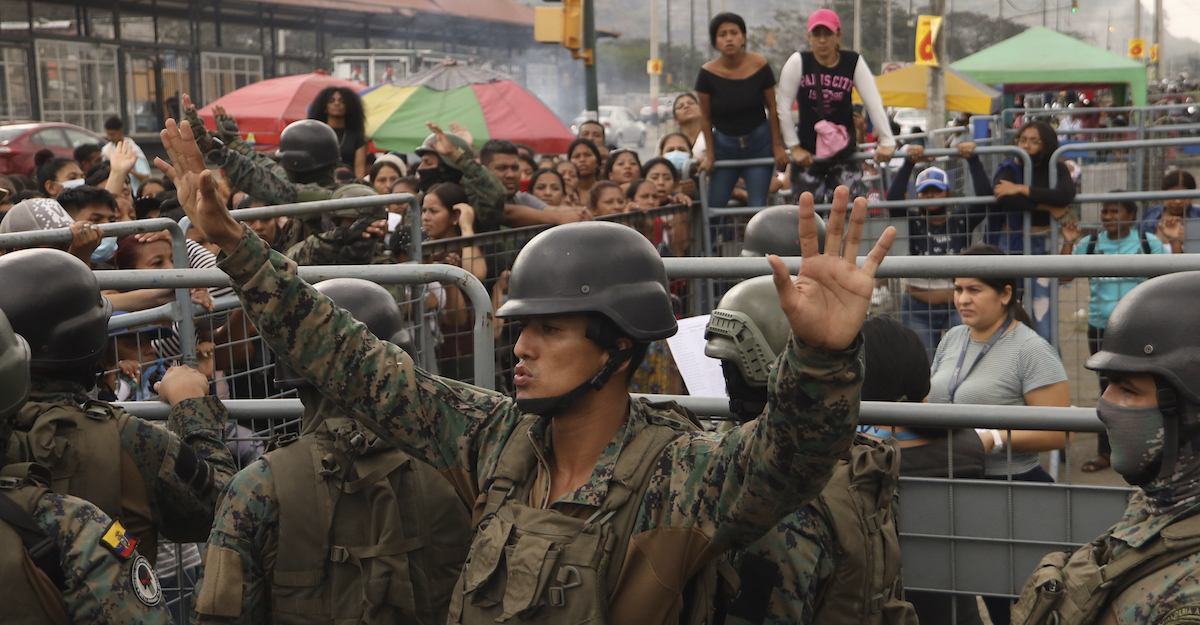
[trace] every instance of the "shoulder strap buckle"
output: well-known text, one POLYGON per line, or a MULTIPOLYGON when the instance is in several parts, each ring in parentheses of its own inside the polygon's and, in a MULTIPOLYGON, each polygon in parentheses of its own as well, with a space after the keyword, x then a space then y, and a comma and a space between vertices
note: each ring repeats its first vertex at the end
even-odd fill
POLYGON ((0 489, 7 490, 18 488, 26 483, 26 479, 18 477, 0 477, 0 489))

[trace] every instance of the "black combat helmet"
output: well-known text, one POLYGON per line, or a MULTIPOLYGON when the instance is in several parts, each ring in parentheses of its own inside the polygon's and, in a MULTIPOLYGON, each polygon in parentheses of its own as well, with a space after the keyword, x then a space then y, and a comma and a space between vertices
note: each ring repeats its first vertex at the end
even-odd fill
MULTIPOLYGON (((799 207, 795 205, 772 206, 755 214, 747 224, 745 228, 743 249, 739 256, 746 257, 762 257, 768 254, 773 254, 783 257, 801 257, 799 237, 799 207)), ((826 230, 825 220, 819 215, 815 215, 819 247, 819 251, 823 252, 826 230)))
POLYGON ((771 368, 778 357, 785 349, 791 333, 790 323, 780 304, 779 295, 772 276, 767 275, 744 280, 733 287, 721 298, 717 308, 713 310, 705 331, 705 355, 720 360, 732 411, 743 421, 757 417, 766 406, 768 377, 771 368))
POLYGON ((101 355, 107 340, 107 326, 112 311, 111 304, 102 296, 96 279, 91 269, 77 258, 65 252, 44 248, 18 251, 0 256, 0 308, 7 316, 12 328, 28 342, 31 354, 31 366, 36 369, 59 370, 79 370, 93 367, 101 355))
MULTIPOLYGON (((357 320, 365 325, 370 332, 382 340, 397 344, 412 354, 413 348, 410 334, 404 327, 403 317, 393 296, 380 285, 366 280, 354 278, 337 278, 317 283, 314 288, 331 299, 335 305, 346 310, 357 320)), ((280 391, 311 386, 309 382, 288 365, 284 360, 280 359, 276 364, 275 382, 280 391)))
POLYGON ((16 415, 27 400, 30 388, 30 376, 29 367, 30 353, 28 345, 22 337, 14 332, 4 313, 0 310, 0 452, 5 451, 11 432, 11 419, 16 415))
POLYGON ((1138 285, 1120 300, 1109 317, 1101 350, 1087 360, 1085 367, 1095 371, 1152 374, 1158 393, 1158 405, 1163 417, 1164 444, 1158 460, 1139 476, 1123 476, 1133 485, 1145 484, 1156 476, 1164 479, 1174 470, 1181 445, 1188 445, 1200 428, 1200 322, 1194 312, 1200 308, 1200 272, 1192 271, 1159 276, 1138 285))
POLYGON ((580 313, 589 313, 585 336, 610 353, 606 364, 592 377, 564 395, 545 398, 517 399, 517 405, 523 412, 551 416, 569 407, 593 389, 600 390, 623 363, 640 360, 649 341, 665 339, 675 334, 678 328, 672 309, 665 269, 658 253, 652 244, 635 230, 615 223, 592 221, 556 226, 537 235, 519 253, 513 265, 507 302, 497 310, 496 317, 509 318, 580 313), (622 337, 630 339, 635 346, 621 350, 616 341, 622 337))
POLYGON ((280 133, 278 155, 284 169, 290 172, 304 173, 334 166, 340 158, 340 145, 335 131, 325 123, 317 120, 306 119, 291 123, 280 133))
POLYGON ((598 313, 612 322, 621 333, 638 343, 663 339, 676 334, 677 325, 671 304, 665 268, 655 247, 643 236, 629 227, 607 222, 595 221, 561 225, 538 234, 519 253, 513 265, 507 301, 495 314, 502 318, 579 313, 598 313))

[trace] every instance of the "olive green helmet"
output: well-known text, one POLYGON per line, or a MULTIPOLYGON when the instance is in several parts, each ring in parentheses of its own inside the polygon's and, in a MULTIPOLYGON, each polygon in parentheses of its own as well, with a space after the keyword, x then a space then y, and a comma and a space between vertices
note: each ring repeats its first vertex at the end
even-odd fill
POLYGON ((717 308, 712 313, 705 331, 705 355, 734 364, 745 382, 752 386, 766 387, 770 367, 786 346, 791 330, 790 324, 782 308, 772 275, 750 278, 737 284, 723 296, 717 308))
POLYGON ((28 398, 30 387, 30 348, 22 337, 14 332, 6 316, 0 310, 0 457, 6 449, 12 429, 12 421, 28 398))
MULTIPOLYGON (((801 257, 799 237, 799 207, 795 205, 782 205, 768 208, 756 213, 747 224, 743 238, 744 243, 740 257, 761 257, 768 254, 773 254, 783 257, 801 257)), ((823 252, 826 230, 826 225, 824 220, 819 214, 815 216, 818 236, 819 250, 823 252)))
MULTIPOLYGON (((387 219, 387 210, 385 205, 378 205, 369 207, 340 209, 326 214, 332 219, 350 218, 355 220, 364 218, 387 219)), ((337 188, 330 197, 331 200, 373 196, 378 196, 377 191, 372 187, 359 183, 350 183, 337 188)))
MULTIPOLYGON (((421 145, 413 151, 419 156, 426 154, 436 154, 443 164, 456 170, 460 168, 449 158, 439 153, 434 146, 436 142, 436 134, 430 134, 421 145)), ((474 159, 474 153, 473 149, 468 141, 455 133, 448 132, 444 133, 454 147, 462 150, 467 154, 468 158, 474 159)))

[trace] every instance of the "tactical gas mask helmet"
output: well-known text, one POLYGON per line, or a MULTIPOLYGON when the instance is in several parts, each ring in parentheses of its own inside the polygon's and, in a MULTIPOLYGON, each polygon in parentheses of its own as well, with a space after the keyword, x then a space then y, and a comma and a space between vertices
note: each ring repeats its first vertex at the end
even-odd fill
POLYGON ((741 282, 727 292, 711 315, 705 330, 705 355, 720 359, 729 397, 730 410, 743 422, 756 418, 766 407, 769 375, 779 354, 785 348, 790 332, 790 325, 780 306, 778 295, 772 276, 761 276, 741 282))
POLYGON ((1146 507, 1152 514, 1167 514, 1200 501, 1200 360, 1195 355, 1200 347, 1200 325, 1194 315, 1179 314, 1200 307, 1200 272, 1181 272, 1153 278, 1133 289, 1117 304, 1109 318, 1102 349, 1086 361, 1086 368, 1097 371, 1152 374, 1156 386, 1157 406, 1144 408, 1127 408, 1101 400, 1096 410, 1111 435, 1113 468, 1129 483, 1140 487, 1146 495, 1146 507))
POLYGON ((566 394, 557 397, 517 400, 518 406, 523 412, 547 416, 561 413, 590 391, 602 388, 620 365, 637 357, 650 341, 666 339, 676 333, 677 325, 672 308, 665 269, 655 248, 646 238, 631 228, 610 222, 594 221, 560 225, 538 234, 519 253, 512 267, 508 300, 497 310, 496 316, 503 319, 579 313, 589 313, 586 337, 610 352, 608 362, 590 379, 566 394), (627 350, 617 349, 617 340, 622 337, 630 339, 635 345, 627 350), (597 263, 596 258, 605 258, 607 262, 597 263))

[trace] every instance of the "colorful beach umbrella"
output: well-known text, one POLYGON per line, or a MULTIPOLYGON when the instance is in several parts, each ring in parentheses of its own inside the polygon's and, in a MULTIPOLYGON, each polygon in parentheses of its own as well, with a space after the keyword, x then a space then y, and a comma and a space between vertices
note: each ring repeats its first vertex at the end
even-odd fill
POLYGON ((377 149, 410 153, 428 137, 425 121, 433 121, 448 131, 450 122, 457 122, 469 130, 477 147, 490 139, 504 139, 528 145, 540 154, 563 154, 575 136, 538 98, 497 72, 451 63, 361 91, 367 119, 366 131, 377 149))
POLYGON ((220 105, 238 121, 239 133, 261 145, 278 145, 278 136, 282 129, 292 122, 308 118, 308 107, 320 91, 328 87, 347 87, 356 92, 364 86, 359 83, 334 77, 321 70, 313 73, 289 76, 256 82, 229 93, 197 111, 207 127, 212 128, 214 124, 213 106, 220 105))

